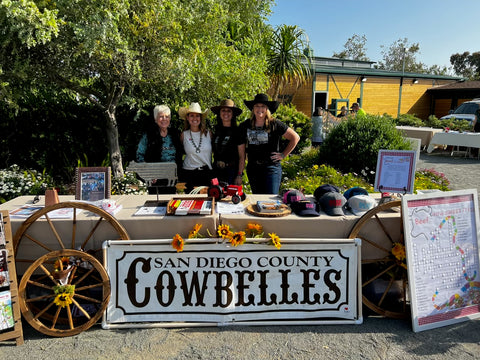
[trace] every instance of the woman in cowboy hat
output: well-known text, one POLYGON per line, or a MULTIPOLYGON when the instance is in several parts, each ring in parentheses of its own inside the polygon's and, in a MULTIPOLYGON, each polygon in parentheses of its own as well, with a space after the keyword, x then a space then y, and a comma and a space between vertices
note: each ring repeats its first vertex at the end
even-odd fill
POLYGON ((300 138, 298 134, 291 128, 282 122, 273 118, 272 114, 277 110, 279 103, 276 101, 269 101, 267 94, 257 94, 254 99, 249 101, 244 100, 245 105, 252 111, 251 118, 240 124, 241 136, 241 148, 240 152, 245 151, 248 157, 247 174, 253 194, 278 194, 281 180, 282 173, 281 160, 288 156, 297 144, 300 138), (280 149, 280 141, 282 137, 288 140, 287 144, 284 149, 280 149))
POLYGON ((212 112, 217 115, 217 123, 214 134, 212 143, 213 147, 214 163, 214 168, 215 174, 219 181, 229 184, 241 185, 242 181, 242 173, 244 166, 244 162, 245 158, 244 153, 239 158, 239 135, 236 118, 243 111, 237 107, 231 99, 226 99, 221 101, 220 105, 211 108, 212 112))
POLYGON ((193 101, 188 107, 180 107, 179 112, 180 118, 184 120, 184 130, 180 136, 184 149, 186 155, 183 162, 182 171, 182 180, 186 182, 186 193, 190 192, 196 186, 209 186, 213 175, 211 160, 212 159, 211 132, 207 129, 205 120, 209 110, 202 112, 200 105, 193 101))

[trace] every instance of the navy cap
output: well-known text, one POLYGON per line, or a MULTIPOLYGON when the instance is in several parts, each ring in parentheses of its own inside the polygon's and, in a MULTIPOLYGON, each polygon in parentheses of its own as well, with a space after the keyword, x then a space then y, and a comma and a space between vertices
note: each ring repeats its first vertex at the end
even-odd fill
POLYGON ((295 214, 307 217, 320 216, 320 214, 317 210, 317 204, 312 200, 300 200, 302 201, 298 201, 291 204, 291 207, 295 214))
POLYGON ((317 201, 318 202, 323 195, 329 192, 335 192, 340 193, 340 192, 339 188, 333 185, 329 184, 325 184, 316 188, 316 189, 314 192, 314 196, 317 201))

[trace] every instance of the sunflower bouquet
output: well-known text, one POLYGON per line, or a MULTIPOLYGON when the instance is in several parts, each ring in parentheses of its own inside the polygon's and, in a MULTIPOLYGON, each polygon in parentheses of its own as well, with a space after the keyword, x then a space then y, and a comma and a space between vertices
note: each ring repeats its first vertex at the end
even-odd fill
MULTIPOLYGON (((247 228, 243 231, 233 231, 229 225, 224 224, 218 225, 216 235, 224 241, 230 242, 231 245, 235 247, 244 244, 247 237, 252 238, 265 238, 263 228, 261 225, 254 223, 248 223, 247 228)), ((178 232, 173 238, 172 247, 178 251, 176 252, 183 252, 185 241, 178 232)), ((202 225, 197 223, 189 233, 188 238, 203 238, 204 236, 200 232, 202 225)), ((273 245, 279 250, 281 247, 281 241, 278 235, 274 233, 269 233, 268 235, 270 239, 269 243, 273 245)), ((210 233, 207 228, 208 235, 212 237, 216 236, 210 233)))

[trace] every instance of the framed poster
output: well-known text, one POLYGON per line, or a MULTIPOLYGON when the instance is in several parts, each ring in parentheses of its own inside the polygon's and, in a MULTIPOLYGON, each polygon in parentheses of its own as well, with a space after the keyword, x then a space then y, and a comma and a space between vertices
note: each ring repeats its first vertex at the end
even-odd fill
POLYGON ((282 245, 280 249, 266 243, 248 243, 235 247, 225 243, 217 243, 217 239, 204 239, 186 244, 182 252, 177 252, 171 245, 172 239, 151 240, 107 241, 103 245, 106 270, 111 280, 112 293, 102 324, 103 328, 128 327, 250 325, 319 324, 323 323, 350 324, 362 323, 362 314, 360 274, 360 256, 361 242, 357 239, 282 239, 282 245))
POLYGON ((110 198, 111 194, 111 171, 110 167, 80 167, 76 169, 76 193, 75 200, 96 201, 110 198))
POLYGON ((415 332, 447 325, 480 316, 480 278, 478 197, 476 189, 445 192, 437 192, 418 195, 407 195, 402 198, 402 205, 409 284, 412 312, 412 325, 415 332))
POLYGON ((379 192, 390 192, 408 194, 413 193, 415 176, 416 162, 416 151, 396 150, 380 150, 378 156, 374 189, 379 192))

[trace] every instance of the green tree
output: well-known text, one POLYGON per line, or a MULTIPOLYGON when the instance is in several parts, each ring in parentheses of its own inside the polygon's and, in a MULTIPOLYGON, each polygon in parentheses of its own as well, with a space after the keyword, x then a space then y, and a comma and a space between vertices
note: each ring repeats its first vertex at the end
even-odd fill
POLYGON ((480 52, 471 53, 467 51, 461 54, 460 53, 452 54, 450 58, 450 63, 452 64, 454 72, 458 75, 464 77, 469 80, 480 80, 480 52))
MULTIPOLYGON (((256 90, 266 88, 267 82, 264 72, 266 66, 264 49, 265 17, 269 12, 272 1, 222 0, 194 1, 172 0, 165 1, 147 0, 127 1, 115 0, 60 0, 54 1, 0 1, 0 20, 6 35, 3 43, 5 47, 0 56, 2 94, 15 104, 15 97, 9 84, 13 81, 52 84, 88 100, 106 118, 106 136, 114 177, 123 176, 122 158, 116 115, 117 108, 122 104, 137 106, 156 101, 168 101, 172 104, 198 100, 208 106, 218 98, 236 96, 245 98, 256 90), (239 31, 235 38, 228 38, 227 33, 232 23, 239 31)), ((23 91, 35 91, 34 87, 23 91)))
POLYGON ((383 60, 379 62, 376 68, 387 70, 400 71, 419 73, 427 73, 441 75, 447 74, 448 70, 447 68, 436 65, 429 67, 416 59, 420 49, 419 43, 415 43, 409 44, 408 39, 404 38, 405 39, 399 39, 392 43, 388 48, 383 45, 381 46, 382 50, 383 60))
POLYGON ((366 45, 367 39, 365 35, 360 36, 355 34, 348 39, 344 45, 344 50, 338 53, 333 52, 333 56, 342 59, 347 59, 361 61, 371 61, 366 55, 366 45))
POLYGON ((307 48, 308 41, 305 32, 296 25, 281 25, 274 30, 268 43, 268 53, 267 62, 268 60, 267 74, 270 76, 271 84, 274 90, 273 97, 276 101, 281 90, 288 84, 295 84, 297 88, 307 80, 311 74, 310 67, 310 60, 304 53, 304 49, 307 48))

